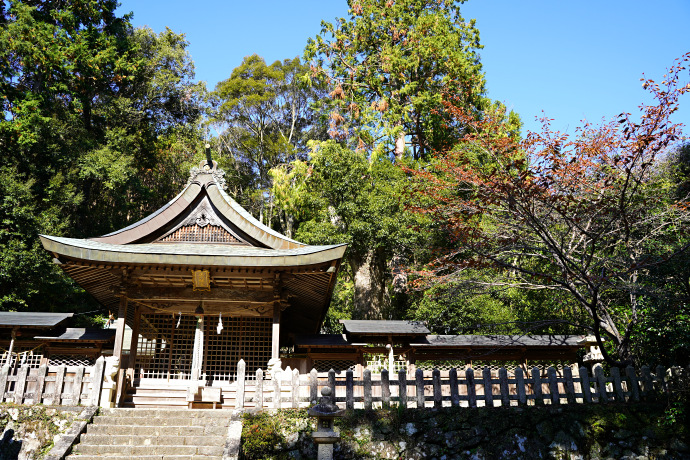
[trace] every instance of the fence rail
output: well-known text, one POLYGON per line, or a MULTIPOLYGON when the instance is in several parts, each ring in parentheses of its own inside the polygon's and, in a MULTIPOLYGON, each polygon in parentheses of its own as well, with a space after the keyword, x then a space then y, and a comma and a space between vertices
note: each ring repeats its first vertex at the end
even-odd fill
POLYGON ((549 367, 544 375, 537 366, 527 373, 518 367, 511 376, 504 367, 493 373, 489 368, 476 371, 472 369, 463 370, 452 369, 442 377, 440 370, 433 370, 430 380, 421 370, 417 370, 413 379, 409 379, 404 371, 399 372, 396 379, 391 379, 387 370, 382 370, 380 376, 373 378, 369 369, 365 370, 362 379, 355 379, 352 371, 346 371, 344 379, 331 370, 327 379, 319 378, 316 370, 300 375, 296 369, 288 375, 274 375, 266 379, 262 370, 257 370, 255 379, 245 381, 245 366, 241 360, 238 366, 238 380, 235 392, 235 408, 290 408, 308 407, 317 401, 321 387, 330 386, 337 404, 348 409, 399 406, 408 407, 432 407, 455 406, 471 407, 486 406, 550 405, 639 401, 666 389, 666 369, 658 366, 653 373, 648 366, 643 366, 638 374, 632 366, 623 370, 612 368, 609 375, 605 375, 601 366, 592 374, 584 366, 574 370, 566 365, 559 376, 553 367, 549 367))
POLYGON ((77 405, 93 406, 98 405, 104 372, 104 361, 99 358, 94 366, 51 366, 43 365, 37 368, 31 368, 28 364, 15 369, 4 365, 0 371, 0 402, 12 402, 18 404, 77 405))

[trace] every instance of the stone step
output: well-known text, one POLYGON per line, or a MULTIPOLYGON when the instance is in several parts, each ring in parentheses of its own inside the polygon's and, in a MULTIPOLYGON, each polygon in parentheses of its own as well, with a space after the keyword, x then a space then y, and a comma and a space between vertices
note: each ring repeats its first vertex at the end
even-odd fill
MULTIPOLYGON (((99 460, 103 458, 129 460, 211 460, 217 457, 202 455, 194 455, 190 456, 184 455, 139 455, 135 456, 129 455, 105 454, 101 454, 97 455, 74 455, 66 457, 71 460, 99 460)), ((220 456, 216 458, 220 460, 220 456)))
POLYGON ((103 455, 114 454, 122 456, 136 456, 157 455, 162 456, 166 455, 187 456, 199 455, 212 456, 222 456, 224 448, 223 444, 216 446, 199 446, 177 445, 150 445, 144 446, 122 445, 105 445, 81 444, 74 446, 73 453, 76 454, 73 458, 77 459, 82 455, 103 455))
POLYGON ((180 417, 200 418, 211 417, 223 418, 237 417, 238 413, 232 410, 224 410, 218 409, 214 410, 196 409, 192 410, 186 409, 149 409, 127 408, 119 408, 115 409, 101 409, 99 415, 107 415, 115 417, 150 417, 157 418, 180 417))
POLYGON ((94 417, 93 425, 115 425, 138 426, 176 426, 180 427, 189 426, 224 425, 229 424, 230 418, 208 418, 172 416, 167 418, 139 417, 112 417, 99 415, 94 417))
POLYGON ((97 425, 91 424, 87 426, 87 434, 116 436, 121 435, 161 436, 201 436, 205 435, 214 436, 225 436, 228 427, 224 424, 210 424, 203 426, 185 426, 181 427, 173 426, 144 426, 122 425, 107 424, 97 425))
POLYGON ((198 435, 199 436, 181 434, 179 435, 143 435, 139 434, 125 435, 108 435, 87 433, 81 436, 81 444, 98 445, 115 445, 150 446, 154 445, 161 446, 173 446, 177 445, 192 446, 218 446, 223 445, 226 436, 220 436, 198 435))

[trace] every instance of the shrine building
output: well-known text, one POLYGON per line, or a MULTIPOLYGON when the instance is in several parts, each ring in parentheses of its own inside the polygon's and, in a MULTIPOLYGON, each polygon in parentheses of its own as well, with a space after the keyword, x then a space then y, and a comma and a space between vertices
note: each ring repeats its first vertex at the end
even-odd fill
POLYGON ((127 370, 130 380, 140 384, 148 379, 173 381, 194 379, 218 384, 235 381, 238 360, 245 360, 248 375, 278 359, 280 350, 298 335, 318 333, 327 311, 346 244, 310 246, 288 238, 257 221, 224 191, 224 178, 216 163, 203 161, 199 168, 193 168, 188 184, 180 194, 154 213, 132 225, 103 236, 79 239, 41 235, 41 242, 63 271, 107 308, 117 313, 113 355, 120 358, 120 366, 127 370))

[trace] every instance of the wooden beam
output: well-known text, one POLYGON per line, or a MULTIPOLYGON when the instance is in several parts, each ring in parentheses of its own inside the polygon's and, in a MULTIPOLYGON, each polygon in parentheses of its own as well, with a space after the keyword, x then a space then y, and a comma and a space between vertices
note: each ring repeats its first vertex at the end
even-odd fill
POLYGON ((272 291, 264 290, 254 290, 219 288, 214 288, 210 291, 195 291, 189 287, 182 288, 166 287, 160 288, 136 287, 128 290, 127 295, 130 299, 138 301, 152 300, 161 301, 182 301, 186 300, 197 301, 201 300, 208 301, 229 301, 252 302, 270 302, 274 300, 274 296, 272 291))

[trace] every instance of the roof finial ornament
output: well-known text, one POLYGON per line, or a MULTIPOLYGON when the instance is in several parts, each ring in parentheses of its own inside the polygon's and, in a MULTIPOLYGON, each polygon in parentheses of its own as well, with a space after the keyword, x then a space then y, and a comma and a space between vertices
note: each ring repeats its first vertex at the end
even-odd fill
POLYGON ((216 185, 223 190, 227 189, 225 178, 225 171, 217 167, 217 161, 212 160, 211 153, 210 144, 206 142, 205 149, 206 159, 201 161, 198 167, 192 167, 190 170, 190 176, 188 180, 187 185, 195 181, 200 174, 211 174, 216 185))

